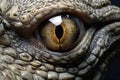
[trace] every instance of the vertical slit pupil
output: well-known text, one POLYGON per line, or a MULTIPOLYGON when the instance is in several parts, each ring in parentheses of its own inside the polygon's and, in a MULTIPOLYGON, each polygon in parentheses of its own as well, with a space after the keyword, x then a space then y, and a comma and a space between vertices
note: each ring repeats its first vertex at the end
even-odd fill
POLYGON ((56 26, 55 32, 58 39, 62 39, 61 38, 63 35, 63 28, 60 24, 59 26, 56 26))

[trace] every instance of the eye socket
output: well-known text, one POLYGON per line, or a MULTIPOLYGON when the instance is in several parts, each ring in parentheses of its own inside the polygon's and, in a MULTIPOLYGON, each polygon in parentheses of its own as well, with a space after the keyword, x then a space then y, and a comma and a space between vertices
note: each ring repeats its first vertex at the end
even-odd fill
POLYGON ((82 22, 78 17, 71 15, 65 14, 61 14, 63 15, 59 15, 51 18, 46 21, 42 24, 40 24, 39 29, 37 36, 38 36, 37 39, 38 39, 43 42, 43 43, 49 50, 61 52, 70 50, 76 46, 78 44, 85 32, 85 30, 82 22))

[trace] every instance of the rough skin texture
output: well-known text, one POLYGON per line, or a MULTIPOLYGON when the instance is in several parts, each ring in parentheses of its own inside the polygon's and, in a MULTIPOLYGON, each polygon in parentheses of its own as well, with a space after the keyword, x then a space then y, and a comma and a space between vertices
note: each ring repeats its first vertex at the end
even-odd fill
POLYGON ((113 56, 118 55, 119 55, 120 51, 119 49, 120 45, 120 8, 116 6, 111 5, 110 1, 108 0, 0 0, 0 80, 100 80, 104 79, 105 72, 106 72, 113 56), (34 39, 33 34, 43 21, 55 15, 62 13, 71 13, 77 15, 82 19, 84 23, 87 28, 86 32, 82 39, 75 48, 69 51, 65 52, 57 52, 51 51, 44 46, 41 41, 34 39))

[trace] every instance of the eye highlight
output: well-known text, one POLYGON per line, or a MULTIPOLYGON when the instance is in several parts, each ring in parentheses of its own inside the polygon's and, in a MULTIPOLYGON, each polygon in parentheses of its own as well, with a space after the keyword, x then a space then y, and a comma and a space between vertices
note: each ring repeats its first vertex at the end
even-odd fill
POLYGON ((50 50, 55 51, 61 52, 70 50, 76 46, 85 32, 84 27, 81 21, 76 17, 75 16, 66 14, 66 16, 64 13, 63 15, 59 15, 51 18, 49 19, 39 26, 39 34, 36 35, 38 35, 40 39, 46 47, 47 48, 50 50))

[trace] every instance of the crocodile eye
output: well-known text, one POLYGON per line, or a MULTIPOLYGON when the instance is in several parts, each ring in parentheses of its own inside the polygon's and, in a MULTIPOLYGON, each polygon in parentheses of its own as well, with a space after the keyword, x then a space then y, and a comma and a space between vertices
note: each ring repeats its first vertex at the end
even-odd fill
POLYGON ((81 21, 76 17, 72 15, 67 15, 63 14, 65 15, 60 15, 53 17, 49 19, 39 26, 39 38, 47 48, 53 51, 57 51, 61 52, 62 51, 66 51, 70 50, 75 47, 80 40, 85 31, 84 28, 84 27, 81 21))

